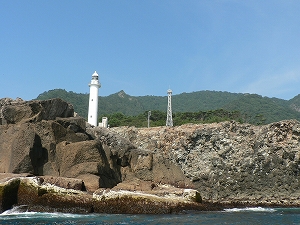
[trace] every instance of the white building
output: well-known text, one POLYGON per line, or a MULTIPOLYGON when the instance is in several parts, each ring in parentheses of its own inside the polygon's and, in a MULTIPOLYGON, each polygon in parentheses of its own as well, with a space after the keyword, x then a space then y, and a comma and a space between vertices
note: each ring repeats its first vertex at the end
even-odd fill
POLYGON ((95 71, 93 75, 92 74, 92 79, 89 85, 90 89, 89 100, 88 119, 88 123, 89 123, 94 126, 97 126, 98 122, 98 92, 101 85, 99 81, 97 72, 95 71))
POLYGON ((100 127, 104 127, 107 128, 108 126, 108 118, 106 117, 102 117, 102 121, 101 124, 100 122, 98 126, 100 127))

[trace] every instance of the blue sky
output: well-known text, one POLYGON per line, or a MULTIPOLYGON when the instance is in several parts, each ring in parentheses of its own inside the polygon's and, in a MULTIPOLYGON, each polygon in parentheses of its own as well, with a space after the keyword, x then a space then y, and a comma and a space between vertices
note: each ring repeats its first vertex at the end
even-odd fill
POLYGON ((170 86, 174 94, 204 90, 226 91, 237 93, 256 93, 264 96, 290 99, 300 93, 300 0, 132 0, 53 0, 49 1, 33 0, 0 0, 0 73, 1 79, 0 98, 7 97, 13 98, 20 97, 26 100, 34 99, 42 92, 58 88, 79 93, 89 93, 88 84, 94 71, 98 72, 102 86, 99 92, 99 96, 106 96, 122 90, 133 96, 142 96, 147 95, 164 96, 170 86))

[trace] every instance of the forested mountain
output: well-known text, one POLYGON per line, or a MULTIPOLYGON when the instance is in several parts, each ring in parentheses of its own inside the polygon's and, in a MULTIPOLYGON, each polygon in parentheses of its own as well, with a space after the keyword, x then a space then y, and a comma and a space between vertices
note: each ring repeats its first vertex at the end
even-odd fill
MULTIPOLYGON (((178 94, 172 96, 172 107, 174 115, 183 116, 179 113, 190 112, 204 112, 223 109, 227 114, 230 113, 236 114, 238 112, 243 121, 255 124, 264 124, 286 119, 295 119, 300 120, 300 95, 296 96, 290 100, 286 100, 275 98, 262 97, 256 94, 250 94, 234 93, 215 91, 200 91, 196 92, 178 94)), ((145 111, 158 111, 165 112, 167 108, 167 96, 130 96, 123 91, 104 97, 99 97, 99 116, 115 114, 118 113, 125 116, 137 116, 141 114, 146 115, 145 111)), ((36 98, 42 100, 52 98, 60 98, 73 104, 75 111, 83 117, 87 117, 89 94, 79 94, 72 91, 68 92, 62 89, 54 89, 41 94, 36 98)))

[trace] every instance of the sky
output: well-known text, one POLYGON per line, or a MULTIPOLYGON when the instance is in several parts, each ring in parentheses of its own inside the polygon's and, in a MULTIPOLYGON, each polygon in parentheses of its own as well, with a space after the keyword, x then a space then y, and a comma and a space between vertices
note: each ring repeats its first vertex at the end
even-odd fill
POLYGON ((8 97, 14 99, 19 97, 25 100, 33 99, 43 92, 59 88, 78 93, 89 93, 89 84, 92 74, 97 70, 101 85, 99 96, 107 96, 123 90, 131 96, 143 96, 147 95, 166 96, 169 88, 173 89, 173 95, 204 90, 238 93, 253 93, 269 97, 274 97, 289 100, 300 93, 300 0, 132 0, 53 0, 49 1, 33 0, 0 0, 0 98, 8 97))

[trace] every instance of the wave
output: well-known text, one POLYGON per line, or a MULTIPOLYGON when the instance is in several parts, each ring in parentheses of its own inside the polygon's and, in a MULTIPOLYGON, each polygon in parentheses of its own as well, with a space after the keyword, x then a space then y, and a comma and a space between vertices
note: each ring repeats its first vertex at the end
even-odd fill
POLYGON ((33 212, 27 211, 28 207, 27 205, 22 205, 20 206, 16 206, 9 210, 7 210, 0 214, 0 220, 6 218, 12 217, 25 218, 65 218, 69 219, 83 217, 86 215, 78 214, 65 213, 55 212, 51 213, 43 212, 33 212))
POLYGON ((21 206, 16 206, 11 209, 5 211, 1 214, 0 215, 6 215, 17 214, 27 212, 28 208, 28 206, 26 205, 19 205, 21 206))
POLYGON ((255 207, 247 207, 245 208, 238 208, 224 209, 224 211, 229 212, 275 212, 276 210, 272 208, 255 207))

